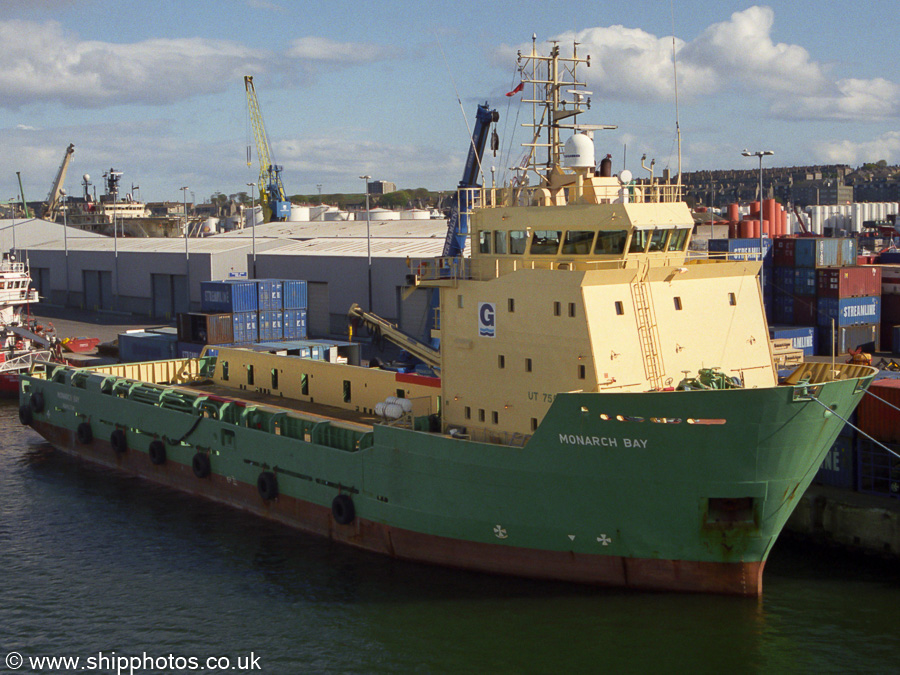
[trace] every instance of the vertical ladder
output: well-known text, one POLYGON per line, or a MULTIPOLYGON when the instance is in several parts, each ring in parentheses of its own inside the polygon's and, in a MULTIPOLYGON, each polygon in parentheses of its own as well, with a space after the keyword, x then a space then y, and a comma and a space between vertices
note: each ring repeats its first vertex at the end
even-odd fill
POLYGON ((646 377, 652 388, 661 389, 664 370, 661 356, 659 352, 659 340, 658 329, 645 278, 647 269, 637 275, 631 284, 631 288, 639 339, 646 377))

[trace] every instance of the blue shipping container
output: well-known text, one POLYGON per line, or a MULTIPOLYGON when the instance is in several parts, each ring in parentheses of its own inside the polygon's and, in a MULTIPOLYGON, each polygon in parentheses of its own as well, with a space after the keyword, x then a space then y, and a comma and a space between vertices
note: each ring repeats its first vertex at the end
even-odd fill
POLYGON ((263 279, 257 280, 258 290, 258 306, 260 311, 270 311, 281 310, 283 306, 282 295, 282 281, 275 279, 263 279))
POLYGON ((308 309, 307 280, 291 280, 287 279, 283 281, 283 293, 284 309, 308 309))
POLYGON ((123 363, 129 363, 166 360, 176 358, 176 347, 177 343, 176 336, 142 331, 132 331, 118 334, 119 360, 123 363))
POLYGON ((769 331, 771 339, 791 339, 793 348, 802 350, 804 355, 811 356, 816 354, 817 342, 817 331, 815 327, 811 326, 790 326, 774 325, 769 327, 769 331))
MULTIPOLYGON (((759 260, 760 244, 760 238, 732 238, 730 239, 709 239, 708 244, 708 250, 712 257, 723 258, 730 260, 759 260), (727 252, 727 256, 720 255, 727 252)), ((771 266, 773 261, 772 248, 772 240, 764 237, 763 241, 764 259, 764 265, 771 266)))
MULTIPOLYGON (((804 268, 798 267, 793 269, 794 275, 794 281, 793 292, 798 295, 813 296, 817 294, 817 276, 815 268, 804 268)), ((792 269, 790 268, 782 268, 785 269, 792 269)))
POLYGON ((255 342, 259 339, 258 316, 257 312, 244 312, 233 314, 233 338, 236 343, 244 343, 255 342))
POLYGON ((880 323, 881 315, 881 296, 868 296, 870 297, 846 298, 837 298, 819 297, 817 303, 817 324, 823 326, 830 326, 833 318, 836 325, 841 327, 865 324, 875 324, 880 323))
POLYGON ((821 466, 814 478, 814 482, 825 485, 852 489, 856 486, 855 471, 856 466, 854 440, 846 436, 839 436, 826 455, 821 466))
POLYGON ((258 311, 257 281, 242 281, 201 281, 201 308, 203 312, 210 312, 233 313, 258 311))
POLYGON ((794 267, 775 267, 773 270, 773 282, 777 290, 789 294, 794 293, 795 273, 794 267))
POLYGON ((881 253, 878 260, 879 264, 895 264, 900 263, 900 251, 890 251, 888 252, 881 253))
POLYGON ((286 309, 284 312, 284 338, 288 340, 307 339, 307 309, 286 309))
POLYGON ((259 314, 259 341, 279 340, 283 339, 283 311, 261 311, 259 314))
POLYGON ((795 242, 794 266, 810 268, 827 267, 836 267, 856 264, 857 242, 853 239, 829 238, 798 238, 795 242))

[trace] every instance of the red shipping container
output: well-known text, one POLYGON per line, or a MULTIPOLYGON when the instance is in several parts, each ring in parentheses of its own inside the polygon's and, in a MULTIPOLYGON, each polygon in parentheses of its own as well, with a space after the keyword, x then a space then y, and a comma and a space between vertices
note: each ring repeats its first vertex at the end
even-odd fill
POLYGON ((857 410, 858 425, 860 429, 877 440, 886 443, 900 443, 900 412, 874 397, 876 396, 888 402, 893 406, 900 408, 900 379, 881 379, 872 383, 861 401, 857 410))
POLYGON ((876 255, 857 255, 857 265, 869 265, 876 264, 878 256, 876 255))
POLYGON ((775 239, 773 245, 773 261, 775 266, 789 267, 793 267, 795 262, 794 255, 796 239, 775 239))
POLYGON ((817 294, 821 297, 843 298, 876 296, 881 294, 882 275, 880 267, 841 267, 837 268, 818 268, 817 273, 817 294))

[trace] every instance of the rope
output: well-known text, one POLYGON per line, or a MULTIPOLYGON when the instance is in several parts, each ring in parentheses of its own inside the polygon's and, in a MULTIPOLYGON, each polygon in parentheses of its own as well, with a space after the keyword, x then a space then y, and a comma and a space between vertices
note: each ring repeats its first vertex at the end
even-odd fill
POLYGON ((838 414, 830 407, 822 402, 817 398, 813 396, 809 396, 810 400, 814 401, 823 407, 848 425, 880 447, 895 457, 900 458, 900 454, 899 454, 868 434, 852 423, 838 414))
POLYGON ((195 421, 189 430, 184 434, 180 438, 176 439, 165 438, 166 442, 167 442, 171 445, 177 445, 184 441, 185 439, 195 431, 199 424, 205 417, 201 414, 195 420, 195 421))

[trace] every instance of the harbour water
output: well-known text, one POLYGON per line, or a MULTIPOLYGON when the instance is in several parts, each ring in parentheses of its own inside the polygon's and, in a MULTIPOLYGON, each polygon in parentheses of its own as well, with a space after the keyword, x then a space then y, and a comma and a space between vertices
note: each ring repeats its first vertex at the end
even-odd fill
MULTIPOLYGON (((876 673, 896 672, 900 656, 900 564, 858 558, 780 540, 769 558, 763 599, 628 592, 501 578, 400 562, 347 549, 231 509, 98 468, 58 452, 18 422, 15 402, 0 404, 0 661, 12 651, 22 655, 23 664, 16 672, 213 672, 208 663, 236 672, 293 673, 521 673, 579 672, 876 673), (76 668, 36 668, 29 659, 40 657, 80 657, 76 668)), ((13 672, 7 659, 0 672, 13 672)))

